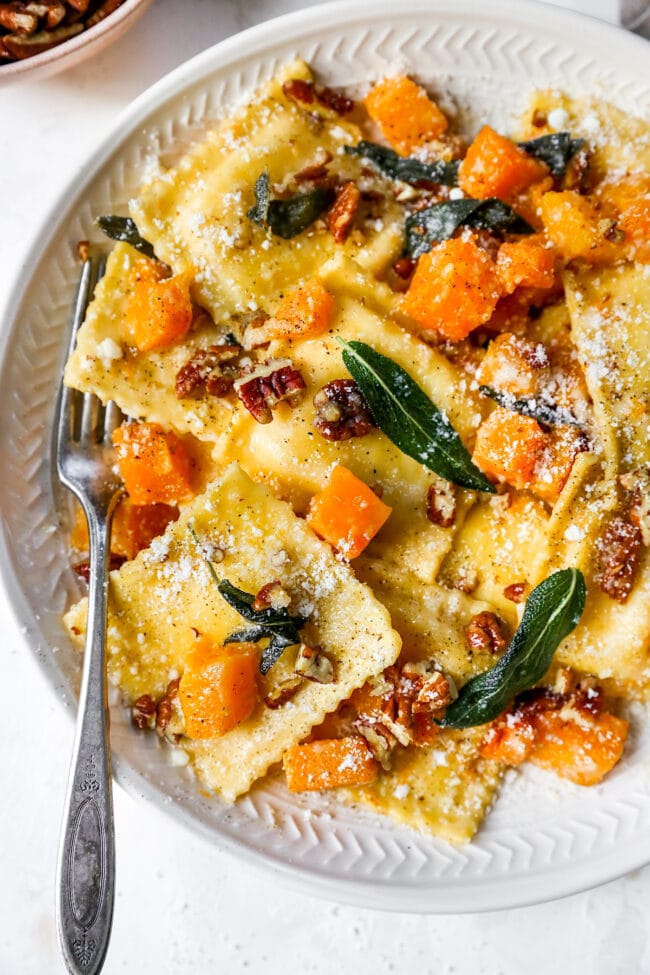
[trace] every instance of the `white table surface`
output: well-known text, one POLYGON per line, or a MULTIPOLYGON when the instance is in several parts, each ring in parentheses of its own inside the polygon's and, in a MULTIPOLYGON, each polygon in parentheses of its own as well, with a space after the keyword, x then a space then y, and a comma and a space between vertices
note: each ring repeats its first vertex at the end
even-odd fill
MULTIPOLYGON (((157 812, 116 789, 115 802, 118 857, 115 923, 105 972, 144 975, 206 975, 210 973, 353 973, 360 975, 407 972, 442 975, 612 975, 650 972, 650 867, 601 888, 551 904, 484 915, 425 917, 378 913, 299 896, 181 830, 157 812)), ((21 82, 0 90, 0 320, 9 285, 20 272, 27 247, 43 214, 120 111, 136 95, 182 61, 232 33, 277 14, 309 5, 302 0, 159 0, 129 34, 91 62, 42 83, 21 82)), ((0 975, 53 975, 64 970, 58 954, 54 918, 54 874, 59 825, 73 731, 71 723, 23 645, 4 595, 0 593, 0 635, 4 648, 0 673, 4 735, 0 758, 0 975)), ((574 0, 571 6, 614 21, 616 0, 574 0)))

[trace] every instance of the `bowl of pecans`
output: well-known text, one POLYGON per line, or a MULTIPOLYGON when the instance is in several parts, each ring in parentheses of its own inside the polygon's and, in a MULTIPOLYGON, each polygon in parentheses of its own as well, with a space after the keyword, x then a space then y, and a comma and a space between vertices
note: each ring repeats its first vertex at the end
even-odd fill
POLYGON ((31 77, 49 75, 72 66, 111 43, 124 33, 153 1, 151 0, 13 0, 13 2, 0 2, 0 82, 27 74, 31 77))

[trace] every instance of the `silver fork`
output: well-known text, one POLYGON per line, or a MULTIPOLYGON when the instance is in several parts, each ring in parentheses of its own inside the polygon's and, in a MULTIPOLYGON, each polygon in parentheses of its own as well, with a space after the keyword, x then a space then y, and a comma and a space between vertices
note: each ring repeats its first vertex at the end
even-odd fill
MULTIPOLYGON (((87 629, 75 740, 68 785, 57 872, 57 920, 61 946, 68 971, 74 975, 93 975, 101 970, 107 950, 113 914, 115 871, 115 857, 109 729, 104 648, 106 631, 108 564, 112 515, 122 487, 112 468, 111 434, 123 417, 113 402, 104 408, 96 396, 61 387, 57 416, 57 468, 60 481, 81 501, 88 523, 89 547, 89 590, 87 629)), ((74 349, 76 335, 101 270, 89 260, 84 263, 74 306, 69 353, 74 349)))

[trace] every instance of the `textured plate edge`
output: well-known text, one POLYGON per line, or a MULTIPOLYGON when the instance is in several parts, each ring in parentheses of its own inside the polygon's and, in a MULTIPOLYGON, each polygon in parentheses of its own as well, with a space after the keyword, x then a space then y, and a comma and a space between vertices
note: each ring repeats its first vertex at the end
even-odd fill
MULTIPOLYGON (((437 913, 453 913, 514 907, 568 895, 608 881, 648 861, 650 848, 640 856, 635 844, 622 856, 619 847, 580 866, 581 879, 567 885, 558 867, 550 870, 543 883, 539 871, 534 878, 518 878, 507 883, 514 896, 504 895, 504 879, 473 883, 473 889, 447 883, 427 891, 422 905, 423 889, 370 881, 332 879, 304 866, 284 863, 229 836, 219 834, 167 803, 162 809, 182 825, 265 872, 280 875, 293 888, 345 902, 382 909, 437 913)), ((360 2, 328 4, 287 15, 259 25, 233 37, 200 54, 156 83, 119 116, 106 137, 90 157, 83 184, 75 186, 74 198, 83 194, 113 151, 117 136, 134 131, 140 121, 161 106, 170 96, 200 80, 207 66, 219 60, 221 68, 243 57, 261 55, 290 38, 298 43, 316 31, 319 25, 336 19, 342 28, 369 17, 360 2)), ((489 20, 502 19, 506 24, 530 27, 528 11, 547 21, 553 34, 564 23, 590 29, 605 46, 615 35, 628 49, 634 41, 647 58, 647 42, 588 17, 535 3, 500 2, 491 5, 489 20)), ((72 210, 70 185, 61 194, 43 222, 41 232, 25 257, 28 267, 41 258, 58 229, 72 210), (48 225, 55 229, 43 234, 48 225)), ((41 668, 44 656, 30 643, 17 606, 28 606, 22 592, 10 574, 10 549, 3 529, 0 541, 0 572, 18 628, 41 668)), ((4 365, 25 290, 17 283, 6 305, 10 327, 4 332, 0 356, 4 365)), ((131 792, 157 799, 161 794, 137 773, 116 763, 117 778, 131 792)), ((408 4, 408 13, 449 13, 449 3, 417 1, 408 4)), ((57 697, 61 698, 61 681, 56 679, 55 667, 49 660, 44 670, 57 697)), ((395 12, 385 0, 373 6, 373 20, 395 12)), ((474 3, 454 4, 453 16, 477 14, 474 3)))

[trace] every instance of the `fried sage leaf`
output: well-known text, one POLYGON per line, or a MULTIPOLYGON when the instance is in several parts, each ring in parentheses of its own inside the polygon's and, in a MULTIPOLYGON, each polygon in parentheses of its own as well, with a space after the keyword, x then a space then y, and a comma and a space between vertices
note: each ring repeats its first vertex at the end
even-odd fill
POLYGON ((114 215, 99 216, 96 222, 105 235, 113 240, 125 242, 148 257, 155 258, 153 245, 141 236, 135 223, 132 218, 114 215))
POLYGON ((411 184, 423 182, 453 186, 457 183, 459 161, 449 161, 439 160, 432 163, 425 163, 413 157, 402 157, 393 150, 387 147, 367 141, 361 141, 355 146, 344 146, 346 154, 359 156, 367 160, 384 175, 392 179, 411 184))
POLYGON ((466 488, 494 493, 495 488, 474 464, 460 437, 444 414, 435 405, 421 388, 401 366, 363 342, 354 341, 348 342, 337 338, 343 349, 343 361, 360 388, 363 395, 379 428, 401 451, 449 481, 466 488))
POLYGON ((416 258, 429 251, 434 244, 449 239, 461 227, 487 230, 498 233, 506 231, 510 233, 523 234, 533 233, 535 229, 507 204, 495 197, 481 200, 468 198, 444 201, 409 215, 406 220, 406 252, 410 257, 416 258))
POLYGON ((478 387, 482 394, 487 396, 505 408, 534 419, 541 423, 551 426, 573 426, 581 429, 582 425, 570 411, 537 397, 519 399, 511 393, 505 392, 486 385, 482 385, 478 387))
POLYGON ((558 571, 549 576, 533 590, 527 601, 522 619, 506 652, 492 668, 470 679, 460 690, 458 697, 447 709, 442 725, 446 727, 465 728, 484 724, 495 719, 504 711, 516 695, 533 686, 543 678, 560 643, 577 625, 584 609, 586 594, 584 578, 580 570, 573 568, 558 571))
POLYGON ((260 668, 261 674, 266 674, 288 646, 301 643, 299 629, 307 623, 306 617, 290 614, 286 608, 275 609, 271 607, 259 610, 254 609, 255 596, 237 588, 227 578, 218 582, 218 588, 221 595, 228 604, 237 611, 242 618, 254 625, 233 633, 224 641, 225 643, 242 642, 256 642, 268 638, 268 643, 262 650, 260 668))
POLYGON ((271 199, 269 172, 264 171, 257 179, 255 185, 255 204, 247 213, 248 218, 257 224, 271 230, 273 234, 284 239, 291 239, 305 230, 326 210, 333 198, 331 190, 318 187, 308 192, 297 194, 286 199, 271 199))
POLYGON ((570 161, 577 152, 585 146, 585 140, 581 138, 572 138, 568 132, 559 132, 542 136, 532 140, 520 142, 517 144, 528 153, 547 165, 555 178, 563 176, 570 161))

